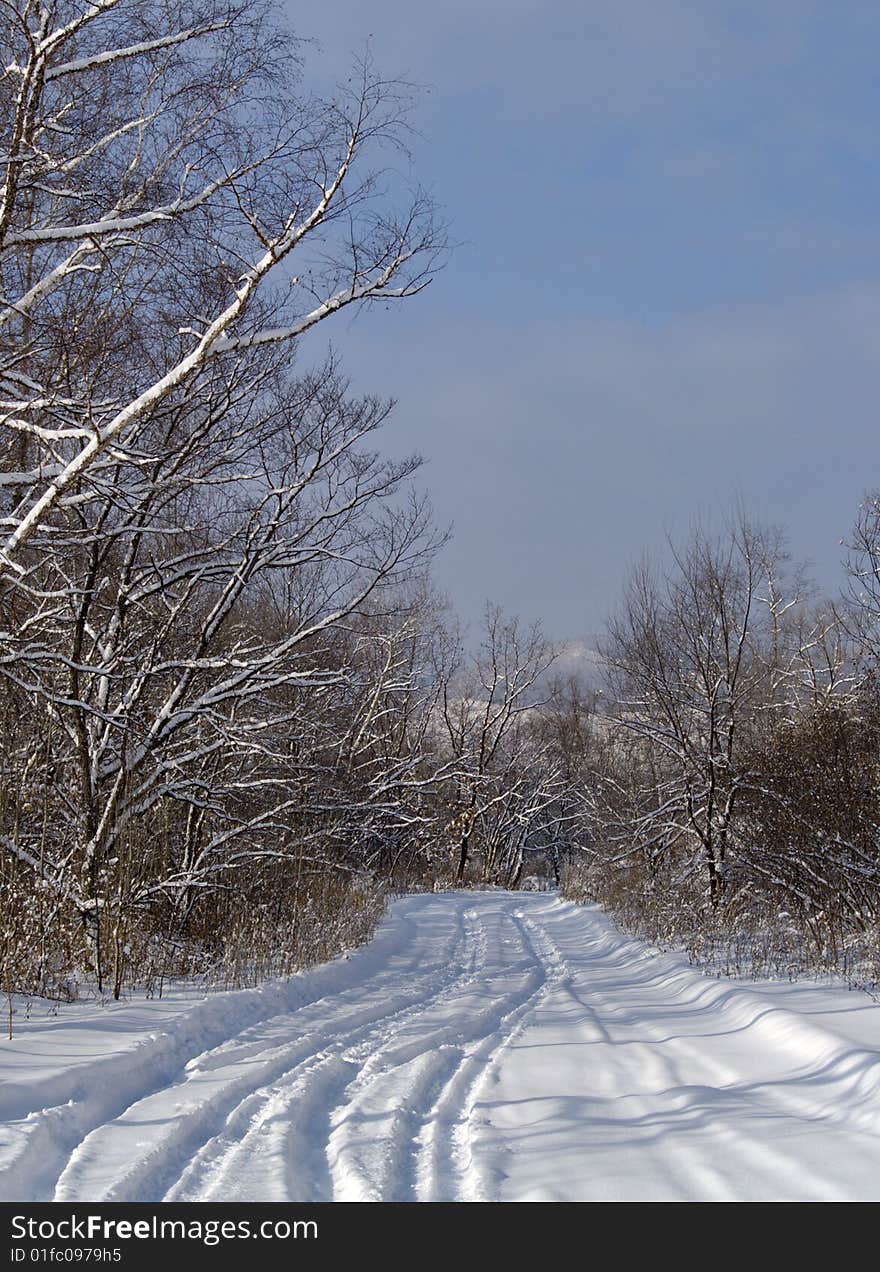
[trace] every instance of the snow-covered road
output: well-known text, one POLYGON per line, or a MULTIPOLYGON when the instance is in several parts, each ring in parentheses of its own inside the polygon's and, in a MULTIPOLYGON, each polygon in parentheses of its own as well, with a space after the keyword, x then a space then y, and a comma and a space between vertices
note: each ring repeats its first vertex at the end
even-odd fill
POLYGON ((56 1017, 23 1021, 15 1041, 0 1046, 0 1198, 79 1200, 396 1200, 880 1198, 880 1008, 859 992, 788 984, 755 985, 707 979, 676 956, 658 954, 619 933, 600 911, 561 903, 550 895, 489 892, 413 896, 395 903, 373 942, 350 957, 262 990, 118 1005, 109 1009, 75 1004, 56 1017))

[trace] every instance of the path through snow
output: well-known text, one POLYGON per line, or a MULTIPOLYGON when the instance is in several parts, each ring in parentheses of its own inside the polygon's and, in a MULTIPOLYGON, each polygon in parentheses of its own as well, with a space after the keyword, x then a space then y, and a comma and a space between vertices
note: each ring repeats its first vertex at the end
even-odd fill
POLYGON ((658 954, 620 933, 600 911, 560 902, 550 895, 491 892, 413 896, 396 902, 372 943, 349 957, 261 990, 100 1007, 74 1004, 56 1019, 24 1022, 15 1041, 0 1045, 0 1199, 205 1200, 880 1199, 880 1008, 862 994, 805 985, 755 985, 707 979, 677 956, 658 954))

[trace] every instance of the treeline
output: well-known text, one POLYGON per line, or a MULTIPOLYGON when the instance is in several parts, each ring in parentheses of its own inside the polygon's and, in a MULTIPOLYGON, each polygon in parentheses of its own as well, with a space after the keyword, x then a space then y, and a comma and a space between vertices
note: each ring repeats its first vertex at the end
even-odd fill
POLYGON ((880 886, 880 496, 865 498, 850 545, 845 593, 833 601, 812 601, 804 577, 790 567, 780 533, 763 531, 738 514, 720 534, 697 529, 683 545, 670 546, 662 565, 645 561, 632 571, 603 649, 606 696, 592 727, 588 768, 593 809, 590 850, 570 865, 564 890, 576 898, 601 900, 638 931, 688 945, 694 956, 733 971, 766 970, 783 973, 819 965, 867 979, 879 977, 878 936, 880 886))
POLYGON ((196 972, 239 983, 326 957, 369 933, 388 889, 480 882, 515 888, 535 872, 655 933, 697 942, 723 931, 793 931, 831 961, 877 924, 879 503, 866 502, 853 545, 850 595, 831 605, 810 605, 776 538, 739 520, 721 537, 698 533, 663 567, 636 570, 602 653, 603 685, 554 675, 554 651, 541 633, 489 607, 481 634, 464 640, 431 583, 431 561, 442 539, 413 483, 420 460, 388 461, 377 442, 389 405, 354 393, 333 361, 301 367, 303 335, 351 305, 407 300, 428 283, 446 247, 431 200, 399 178, 408 131, 408 91, 363 62, 332 99, 304 87, 301 51, 269 5, 212 0, 13 1, 4 7, 0 104, 7 141, 0 201, 0 898, 3 989, 72 995, 81 979, 112 993, 196 972))

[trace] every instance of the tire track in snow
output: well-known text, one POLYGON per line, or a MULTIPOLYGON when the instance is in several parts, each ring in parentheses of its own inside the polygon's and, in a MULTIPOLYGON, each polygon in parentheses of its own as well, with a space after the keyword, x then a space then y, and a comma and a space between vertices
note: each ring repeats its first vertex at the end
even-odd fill
POLYGON ((259 988, 213 994, 168 1017, 164 1028, 138 1039, 134 1046, 72 1067, 38 1084, 6 1083, 0 1092, 0 1113, 12 1134, 0 1165, 0 1196, 10 1199, 49 1200, 69 1158, 92 1131, 120 1116, 130 1105, 150 1094, 161 1094, 206 1057, 235 1048, 239 1039, 255 1036, 275 1020, 308 1011, 323 1002, 360 994, 365 965, 383 967, 406 949, 413 949, 408 966, 414 970, 421 959, 411 939, 417 928, 405 915, 398 915, 384 924, 368 946, 283 982, 269 983, 259 988))
POLYGON ((426 1115, 419 1133, 414 1192, 418 1200, 448 1200, 471 1201, 492 1199, 492 1170, 478 1165, 472 1150, 475 1106, 482 1088, 504 1052, 512 1045, 525 1023, 560 974, 551 959, 549 971, 536 944, 533 926, 526 921, 522 911, 517 910, 513 916, 532 964, 524 989, 505 1000, 493 1014, 490 1031, 462 1050, 460 1063, 447 1081, 435 1103, 426 1115))
MULTIPOLYGON (((232 1125, 216 1142, 207 1144, 201 1158, 166 1195, 168 1200, 231 1198, 240 1199, 407 1199, 413 1196, 410 1161, 415 1153, 413 1139, 444 1078, 459 1062, 458 1045, 448 1040, 462 1038, 461 1011, 476 982, 478 995, 491 1003, 469 1016, 463 1035, 482 1035, 485 1020, 496 1023, 499 1012, 490 984, 492 969, 486 967, 487 945, 480 910, 467 909, 463 915, 469 957, 459 959, 459 971, 443 989, 402 1016, 383 1021, 361 1039, 339 1039, 339 1046, 318 1065, 309 1062, 251 1098, 251 1108, 241 1110, 247 1125, 232 1125)), ((502 913, 498 922, 510 923, 502 913)))
MULTIPOLYGON (((365 1032, 344 1034, 331 1040, 315 1065, 312 1058, 282 1076, 270 1087, 254 1093, 231 1114, 222 1133, 209 1141, 166 1194, 166 1200, 206 1199, 229 1194, 243 1197, 239 1187, 242 1162, 248 1162, 251 1149, 258 1146, 262 1161, 286 1162, 284 1171, 274 1171, 270 1189, 279 1192, 278 1177, 286 1176, 286 1186, 274 1200, 329 1199, 334 1195, 325 1149, 331 1129, 332 1114, 347 1090, 364 1070, 368 1072, 389 1036, 446 999, 452 1003, 473 974, 472 960, 464 961, 473 936, 464 907, 458 912, 459 934, 445 982, 432 994, 399 1012, 386 1016, 365 1032)), ((267 1172, 258 1170, 258 1179, 247 1187, 252 1195, 269 1197, 269 1193, 259 1191, 259 1181, 267 1172)))
POLYGON ((420 948, 415 927, 411 925, 412 945, 402 966, 375 979, 371 1005, 365 1007, 363 986, 349 992, 355 1006, 339 1015, 347 994, 313 1001, 303 1009, 274 1017, 191 1059, 179 1079, 130 1104, 117 1117, 94 1128, 71 1151, 55 1185, 53 1200, 160 1200, 174 1190, 177 1181, 206 1155, 202 1150, 219 1136, 232 1144, 245 1133, 248 1121, 259 1117, 263 1103, 273 1097, 272 1087, 285 1077, 292 1082, 312 1069, 317 1052, 338 1052, 364 1038, 383 1035, 394 1023, 423 1010, 426 1004, 460 978, 459 957, 467 938, 459 905, 454 937, 437 951, 420 948), (431 970, 418 974, 414 970, 427 960, 431 970), (140 1140, 132 1128, 142 1128, 140 1140), (301 1031, 304 1020, 312 1026, 301 1031))

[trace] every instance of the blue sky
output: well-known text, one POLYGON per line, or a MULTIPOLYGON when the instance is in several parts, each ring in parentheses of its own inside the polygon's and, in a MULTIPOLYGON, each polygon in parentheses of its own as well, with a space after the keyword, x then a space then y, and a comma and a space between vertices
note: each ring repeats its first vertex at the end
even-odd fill
POLYGON ((864 489, 880 484, 880 442, 876 406, 880 381, 880 79, 876 72, 880 9, 876 3, 793 0, 569 0, 410 4, 397 0, 288 0, 293 29, 323 45, 307 55, 307 80, 337 76, 369 37, 378 66, 429 86, 416 115, 415 173, 440 199, 459 245, 446 269, 419 299, 335 327, 332 336, 357 389, 395 397, 399 403, 385 442, 392 451, 420 450, 430 461, 422 473, 442 523, 454 522, 454 537, 437 566, 438 582, 471 621, 487 596, 565 639, 602 629, 629 561, 739 496, 756 517, 788 526, 793 554, 811 559, 821 587, 837 586, 842 547, 864 489))

